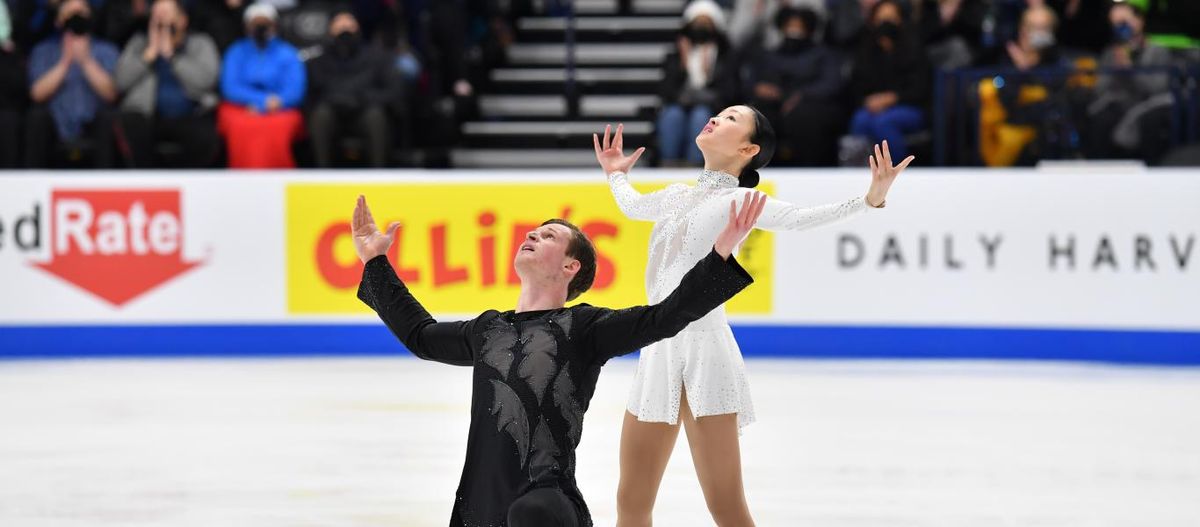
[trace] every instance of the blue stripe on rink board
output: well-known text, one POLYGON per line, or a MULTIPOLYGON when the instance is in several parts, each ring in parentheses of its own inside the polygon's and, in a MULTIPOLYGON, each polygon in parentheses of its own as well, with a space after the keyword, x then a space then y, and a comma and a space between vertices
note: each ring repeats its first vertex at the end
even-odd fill
MULTIPOLYGON (((781 358, 1051 360, 1084 361, 1138 364, 1200 365, 1200 332, 987 328, 734 325, 734 331, 745 356, 781 358)), ((294 357, 317 356, 407 356, 403 348, 381 324, 308 324, 298 325, 95 326, 0 326, 0 359, 38 359, 112 357, 294 357)))

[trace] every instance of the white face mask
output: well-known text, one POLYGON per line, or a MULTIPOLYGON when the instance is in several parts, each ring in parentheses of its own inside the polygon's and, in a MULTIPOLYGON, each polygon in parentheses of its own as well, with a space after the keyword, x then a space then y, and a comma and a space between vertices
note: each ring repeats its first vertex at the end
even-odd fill
POLYGON ((1043 51, 1055 45, 1055 37, 1052 32, 1044 30, 1032 30, 1029 35, 1029 44, 1036 50, 1043 51))

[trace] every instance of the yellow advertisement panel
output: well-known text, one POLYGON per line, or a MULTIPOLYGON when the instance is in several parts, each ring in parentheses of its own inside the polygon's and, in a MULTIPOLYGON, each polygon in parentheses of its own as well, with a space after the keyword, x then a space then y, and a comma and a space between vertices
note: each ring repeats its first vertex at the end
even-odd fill
MULTIPOLYGON (((619 211, 605 183, 485 183, 449 182, 445 183, 332 184, 293 183, 287 186, 288 310, 291 314, 312 315, 358 314, 370 311, 354 296, 363 269, 354 252, 349 222, 357 195, 364 194, 381 229, 393 221, 402 223, 389 257, 399 276, 427 309, 435 313, 475 314, 488 309, 506 310, 515 307, 520 284, 511 262, 525 234, 550 218, 564 218, 581 228, 593 241, 598 252, 596 279, 592 288, 576 301, 616 308, 646 303, 644 280, 651 223, 626 219, 619 211)), ((763 314, 771 311, 773 249, 771 233, 755 230, 744 244, 738 261, 755 277, 755 283, 726 305, 731 313, 763 314)), ((637 185, 645 193, 665 185, 637 185)))

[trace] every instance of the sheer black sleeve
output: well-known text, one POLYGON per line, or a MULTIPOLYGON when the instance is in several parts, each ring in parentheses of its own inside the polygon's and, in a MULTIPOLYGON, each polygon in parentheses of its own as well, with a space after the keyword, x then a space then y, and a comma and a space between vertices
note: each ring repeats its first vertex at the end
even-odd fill
POLYGON ((473 365, 475 354, 480 345, 474 328, 476 320, 453 322, 437 322, 412 295, 397 275, 385 256, 381 255, 367 262, 357 294, 358 298, 374 310, 392 333, 418 358, 454 365, 469 366, 473 365))
POLYGON ((724 261, 715 251, 711 251, 686 274, 677 288, 660 303, 650 306, 640 306, 617 310, 597 308, 596 317, 588 329, 587 338, 594 351, 596 359, 602 362, 613 357, 630 353, 646 345, 676 335, 692 322, 701 318, 752 283, 753 279, 738 263, 732 255, 724 261))

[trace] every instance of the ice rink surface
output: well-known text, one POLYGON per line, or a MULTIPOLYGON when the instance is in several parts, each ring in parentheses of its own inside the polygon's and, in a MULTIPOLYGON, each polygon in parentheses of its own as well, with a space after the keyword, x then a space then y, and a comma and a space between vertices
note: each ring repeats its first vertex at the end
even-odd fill
MULTIPOLYGON (((0 361, 0 526, 445 526, 461 468, 468 422, 470 370, 404 358, 388 359, 0 361)), ((759 420, 741 438, 748 498, 759 526, 1153 526, 1200 527, 1200 370, 1025 363, 748 361, 759 420)), ((585 422, 578 469, 579 483, 599 525, 614 525, 619 431, 633 360, 617 360, 606 367, 585 422)), ((682 434, 658 498, 656 526, 711 526, 682 434)))

